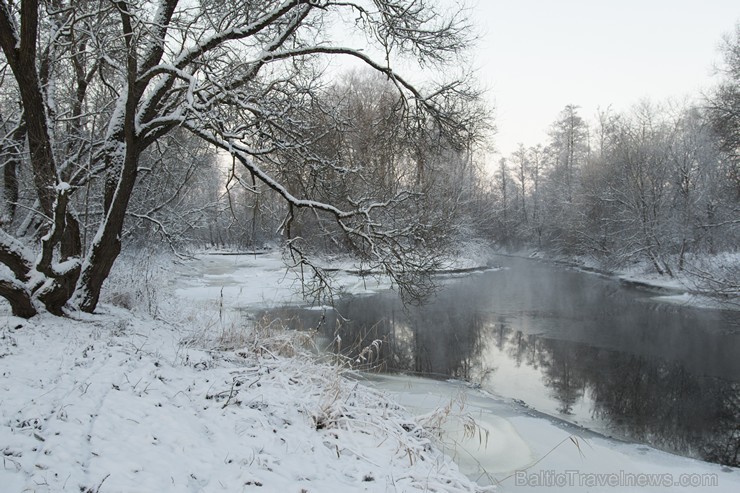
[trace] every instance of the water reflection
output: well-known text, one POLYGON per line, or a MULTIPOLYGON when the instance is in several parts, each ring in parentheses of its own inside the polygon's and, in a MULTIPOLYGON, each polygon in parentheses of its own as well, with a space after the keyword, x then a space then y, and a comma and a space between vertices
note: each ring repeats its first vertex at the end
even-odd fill
POLYGON ((533 403, 537 408, 591 426, 618 437, 725 464, 740 466, 740 339, 726 313, 651 303, 646 294, 623 288, 617 282, 549 266, 515 261, 507 270, 475 276, 450 284, 426 306, 404 308, 391 293, 345 299, 326 312, 288 308, 270 313, 292 321, 296 328, 319 326, 329 348, 355 360, 374 341, 382 341, 379 351, 361 363, 374 370, 411 372, 434 377, 452 377, 475 382, 499 394, 533 403))

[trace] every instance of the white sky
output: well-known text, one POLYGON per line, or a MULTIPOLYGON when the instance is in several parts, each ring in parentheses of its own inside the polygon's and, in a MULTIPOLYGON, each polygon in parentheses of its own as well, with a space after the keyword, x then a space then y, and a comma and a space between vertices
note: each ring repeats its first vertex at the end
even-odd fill
POLYGON ((473 4, 473 21, 482 35, 472 61, 495 107, 495 118, 498 131, 493 141, 498 151, 507 156, 521 142, 528 146, 546 142, 548 128, 566 104, 575 104, 581 107, 580 114, 589 121, 596 114, 597 108, 611 105, 616 110, 625 110, 645 97, 655 101, 698 95, 712 84, 712 64, 720 59, 717 49, 723 34, 731 31, 740 17, 740 0, 723 0, 471 0, 473 4))

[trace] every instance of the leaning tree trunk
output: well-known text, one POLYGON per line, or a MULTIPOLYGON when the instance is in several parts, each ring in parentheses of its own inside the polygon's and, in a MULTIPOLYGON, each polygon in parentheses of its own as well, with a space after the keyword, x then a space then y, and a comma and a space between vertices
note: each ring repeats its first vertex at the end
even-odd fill
POLYGON ((12 315, 24 318, 30 318, 38 313, 31 300, 31 294, 23 284, 15 282, 11 280, 4 279, 0 281, 0 295, 8 301, 11 306, 12 315))
MULTIPOLYGON (((127 208, 136 181, 138 161, 141 150, 137 139, 135 121, 138 101, 142 90, 137 88, 137 55, 134 43, 132 26, 127 7, 123 2, 119 5, 124 35, 127 46, 127 88, 118 104, 124 103, 124 110, 120 122, 113 122, 111 137, 114 141, 118 141, 118 149, 123 151, 123 162, 109 168, 118 178, 116 186, 106 190, 106 213, 83 265, 81 274, 77 283, 74 301, 83 312, 93 312, 97 305, 103 284, 109 274, 114 263, 121 251, 121 242, 120 237, 123 227, 127 208)), ((114 184, 108 179, 108 185, 114 184)))
MULTIPOLYGON (((93 312, 97 306, 103 284, 107 278, 121 250, 121 235, 128 206, 136 181, 139 156, 141 151, 136 141, 134 119, 136 108, 136 99, 130 90, 126 100, 126 109, 123 119, 123 142, 119 142, 118 147, 125 149, 122 163, 108 165, 112 177, 118 177, 117 182, 108 179, 108 182, 116 185, 110 190, 105 190, 109 198, 104 218, 99 227, 88 254, 83 263, 81 272, 75 290, 73 303, 84 312, 93 312)), ((111 157, 108 161, 114 161, 116 157, 111 157)))
POLYGON ((98 303, 102 287, 110 272, 113 265, 121 250, 121 243, 120 236, 123 226, 127 207, 136 179, 137 160, 135 150, 127 154, 123 171, 106 216, 98 229, 98 233, 83 264, 81 273, 77 284, 73 301, 82 311, 90 313, 94 311, 98 303))
POLYGON ((32 294, 26 283, 30 281, 33 268, 32 256, 22 244, 0 229, 0 263, 4 264, 12 273, 14 278, 0 279, 0 294, 10 303, 13 315, 28 318, 35 315, 37 311, 32 302, 32 294))
POLYGON ((136 115, 138 102, 143 92, 137 85, 138 62, 132 21, 128 5, 124 2, 115 2, 121 17, 124 40, 127 48, 126 65, 126 91, 119 97, 118 106, 123 105, 123 112, 109 125, 109 150, 114 152, 108 155, 109 170, 105 194, 105 216, 100 225, 84 263, 76 287, 73 301, 82 311, 92 313, 97 306, 103 284, 107 278, 121 250, 120 236, 123 228, 127 208, 136 181, 138 161, 141 150, 136 133, 136 115))

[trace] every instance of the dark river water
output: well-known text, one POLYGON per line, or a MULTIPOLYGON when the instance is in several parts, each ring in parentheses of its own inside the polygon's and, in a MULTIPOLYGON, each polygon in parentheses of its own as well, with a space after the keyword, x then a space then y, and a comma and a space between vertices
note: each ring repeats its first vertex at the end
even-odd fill
POLYGON ((736 466, 740 465, 740 312, 698 308, 655 300, 656 293, 627 286, 617 280, 534 260, 501 256, 493 261, 502 268, 444 281, 442 289, 423 306, 404 307, 393 291, 339 300, 333 310, 286 308, 271 311, 297 329, 318 328, 328 349, 350 358, 357 366, 383 372, 403 372, 436 378, 455 378, 470 381, 499 396, 520 400, 536 409, 614 437, 647 444, 670 451, 736 466))

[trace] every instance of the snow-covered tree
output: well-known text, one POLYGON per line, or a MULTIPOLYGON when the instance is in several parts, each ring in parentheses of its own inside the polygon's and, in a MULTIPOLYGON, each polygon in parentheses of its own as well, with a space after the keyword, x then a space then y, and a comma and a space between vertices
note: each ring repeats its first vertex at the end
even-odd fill
MULTIPOLYGON (((738 23, 731 34, 725 36, 722 47, 724 61, 719 70, 722 80, 709 96, 709 116, 721 140, 723 149, 736 163, 740 160, 740 23, 738 23)), ((733 178, 738 186, 738 193, 740 193, 740 174, 736 172, 733 178)))
POLYGON ((409 271, 423 271, 434 259, 424 252, 425 237, 434 233, 410 214, 425 212, 412 206, 419 191, 402 185, 394 195, 380 200, 360 190, 341 204, 317 200, 311 189, 293 188, 290 179, 312 173, 350 176, 356 171, 340 159, 318 153, 315 143, 323 137, 315 115, 331 117, 333 108, 325 104, 324 59, 350 57, 391 80, 404 108, 413 109, 418 127, 463 142, 466 138, 466 105, 457 103, 475 97, 463 77, 422 89, 391 69, 394 60, 407 56, 426 67, 438 67, 454 59, 468 44, 466 23, 460 10, 445 15, 428 0, 258 0, 182 2, 175 0, 90 0, 0 1, 0 73, 3 89, 0 110, 6 206, 0 236, 0 295, 9 301, 16 316, 30 317, 42 307, 59 315, 67 305, 90 313, 96 308, 102 287, 120 251, 122 234, 135 188, 146 173, 141 158, 178 129, 230 155, 254 184, 261 183, 287 203, 283 230, 290 237, 298 210, 329 217, 352 246, 369 262, 395 276, 403 288, 409 271), (388 227, 384 221, 395 210, 408 215, 402 226, 388 227), (28 177, 29 188, 22 190, 16 185, 28 177), (91 229, 87 244, 82 244, 86 229, 91 229), (82 203, 88 213, 81 222, 82 203))
POLYGON ((578 107, 574 105, 567 105, 560 113, 557 120, 553 123, 550 133, 551 140, 549 147, 553 160, 552 179, 559 183, 562 188, 559 192, 564 200, 571 203, 577 191, 578 181, 581 168, 585 162, 589 151, 588 132, 588 126, 578 113, 578 107))

